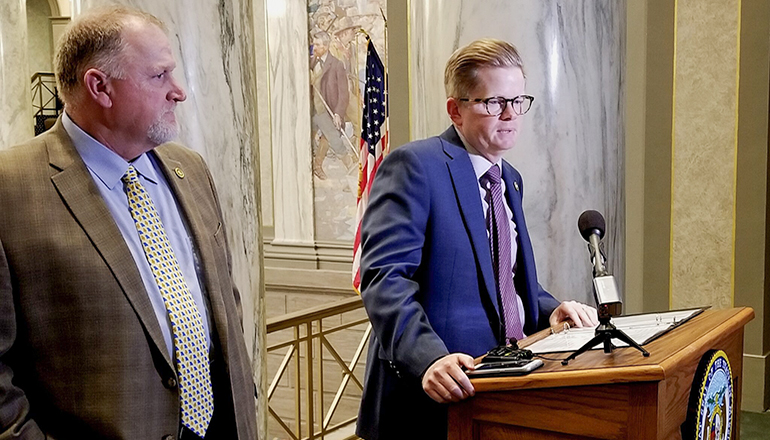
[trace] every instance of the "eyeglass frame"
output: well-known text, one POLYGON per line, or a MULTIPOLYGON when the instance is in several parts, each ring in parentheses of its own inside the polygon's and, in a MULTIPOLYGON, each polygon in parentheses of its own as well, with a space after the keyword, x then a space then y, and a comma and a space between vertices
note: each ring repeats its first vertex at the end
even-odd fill
POLYGON ((478 103, 484 103, 486 112, 491 116, 499 116, 503 114, 509 103, 514 113, 520 116, 526 114, 530 110, 535 98, 534 96, 526 94, 522 94, 509 99, 501 96, 496 96, 485 98, 478 98, 474 99, 466 98, 458 98, 459 101, 478 103), (500 99, 505 102, 501 110, 498 114, 494 114, 489 111, 488 102, 493 99, 500 99), (514 101, 520 98, 524 98, 529 100, 529 107, 522 113, 515 112, 514 101))

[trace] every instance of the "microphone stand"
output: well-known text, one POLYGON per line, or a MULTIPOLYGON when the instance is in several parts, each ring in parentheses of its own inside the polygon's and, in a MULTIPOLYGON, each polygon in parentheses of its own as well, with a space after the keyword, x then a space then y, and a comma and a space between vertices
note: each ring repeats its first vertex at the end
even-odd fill
POLYGON ((593 233, 590 237, 589 251, 593 248, 592 257, 593 261, 594 293, 598 308, 599 324, 595 331, 595 336, 567 358, 561 361, 562 365, 567 366, 570 360, 574 359, 579 355, 601 343, 603 344, 604 352, 610 354, 616 346, 612 343, 612 339, 616 339, 626 343, 642 352, 643 356, 648 357, 650 354, 624 332, 616 327, 611 321, 613 314, 620 314, 622 304, 617 296, 614 278, 610 276, 603 263, 604 255, 599 245, 598 236, 593 233), (606 290, 601 282, 596 283, 598 279, 610 279, 613 289, 609 289, 613 295, 605 295, 606 290))
POLYGON ((604 236, 605 224, 603 216, 598 211, 584 211, 578 221, 578 228, 581 234, 589 243, 588 249, 592 260, 594 293, 598 309, 599 324, 595 331, 595 336, 567 358, 561 361, 562 365, 567 366, 570 360, 600 344, 603 344, 604 352, 610 354, 615 347, 611 341, 617 339, 642 352, 643 356, 648 357, 649 353, 621 330, 616 328, 611 321, 612 316, 621 314, 622 304, 618 294, 614 278, 608 272, 605 265, 606 258, 600 244, 600 240, 604 236))
POLYGON ((595 336, 567 358, 561 361, 564 366, 568 365, 569 361, 574 359, 579 355, 603 342, 604 353, 611 353, 616 346, 612 343, 612 339, 617 339, 626 343, 642 352, 643 356, 647 357, 651 354, 638 344, 624 332, 614 326, 611 321, 612 314, 609 311, 609 305, 605 304, 599 304, 598 311, 600 324, 595 331, 595 336))

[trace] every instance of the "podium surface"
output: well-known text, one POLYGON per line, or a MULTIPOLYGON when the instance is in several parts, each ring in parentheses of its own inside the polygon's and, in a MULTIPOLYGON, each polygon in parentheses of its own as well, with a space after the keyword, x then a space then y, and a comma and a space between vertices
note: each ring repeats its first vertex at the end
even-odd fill
MULTIPOLYGON (((719 349, 725 352, 729 360, 733 378, 734 406, 732 438, 737 440, 742 377, 743 327, 755 316, 752 308, 735 308, 723 310, 708 310, 644 346, 651 353, 648 358, 632 347, 617 348, 608 355, 601 349, 585 352, 565 366, 559 362, 570 353, 543 354, 556 360, 544 360, 545 366, 528 375, 513 377, 477 378, 472 380, 476 393, 475 397, 449 406, 448 435, 449 440, 482 439, 486 440, 505 439, 519 440, 532 439, 549 440, 553 439, 586 440, 590 439, 667 440, 681 438, 680 427, 686 418, 691 387, 699 361, 708 350, 719 349)), ((549 329, 522 340, 522 348, 546 336, 549 329)))

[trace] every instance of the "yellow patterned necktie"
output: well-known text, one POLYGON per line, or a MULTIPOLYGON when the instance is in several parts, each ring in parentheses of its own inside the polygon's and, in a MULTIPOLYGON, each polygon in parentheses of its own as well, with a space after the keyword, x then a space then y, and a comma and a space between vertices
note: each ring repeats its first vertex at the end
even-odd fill
POLYGON ((182 424, 203 438, 213 414, 213 399, 207 343, 200 314, 185 281, 159 216, 149 195, 139 181, 137 172, 133 166, 129 166, 127 173, 122 178, 127 193, 130 212, 134 221, 146 256, 166 307, 171 325, 179 387, 182 424))

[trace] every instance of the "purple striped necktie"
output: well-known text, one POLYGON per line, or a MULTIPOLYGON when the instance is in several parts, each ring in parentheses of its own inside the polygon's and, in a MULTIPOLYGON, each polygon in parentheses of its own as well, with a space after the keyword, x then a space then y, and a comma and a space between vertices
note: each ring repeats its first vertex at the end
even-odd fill
POLYGON ((501 180, 501 173, 498 165, 493 165, 479 180, 487 192, 486 199, 488 206, 486 220, 493 260, 493 265, 499 297, 503 312, 506 338, 506 342, 511 339, 523 339, 523 331, 516 300, 516 294, 513 281, 512 248, 510 222, 505 209, 501 180))

